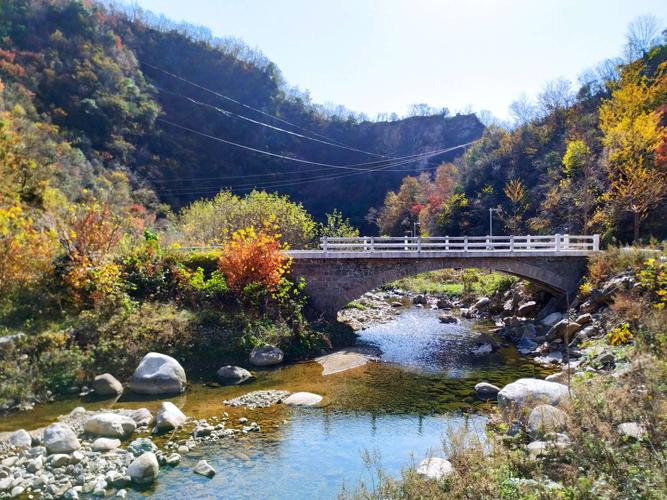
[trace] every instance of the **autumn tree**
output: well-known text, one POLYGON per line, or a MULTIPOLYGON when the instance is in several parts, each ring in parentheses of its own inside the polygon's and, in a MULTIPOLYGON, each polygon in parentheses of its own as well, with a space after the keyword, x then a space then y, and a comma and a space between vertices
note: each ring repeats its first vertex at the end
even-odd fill
POLYGON ((177 222, 178 228, 189 244, 219 244, 231 237, 234 232, 249 227, 264 227, 266 223, 277 225, 283 241, 296 248, 303 248, 312 244, 317 228, 315 221, 300 203, 293 202, 287 196, 258 191, 253 191, 242 198, 229 191, 221 191, 213 199, 196 201, 181 211, 177 222))
POLYGON ((642 73, 643 66, 638 62, 630 65, 624 69, 621 78, 612 95, 600 108, 600 127, 604 135, 603 142, 607 155, 607 172, 611 188, 606 197, 610 214, 629 212, 633 216, 633 237, 635 241, 639 239, 641 222, 646 218, 650 211, 661 203, 667 193, 666 178, 666 165, 661 160, 659 152, 664 143, 667 130, 661 123, 661 115, 659 107, 667 97, 667 63, 662 63, 653 79, 642 73))
POLYGON ((282 279, 289 269, 291 259, 284 253, 285 247, 280 241, 280 236, 267 229, 257 231, 253 226, 236 231, 228 241, 224 244, 219 262, 219 268, 226 278, 229 288, 237 294, 248 291, 248 287, 258 286, 270 292, 275 291, 282 279))
POLYGON ((513 234, 518 234, 523 226, 523 213, 526 207, 526 188, 522 181, 518 179, 514 179, 507 182, 503 190, 505 195, 509 201, 509 210, 502 216, 507 229, 513 234))
POLYGON ((665 198, 667 191, 667 179, 664 173, 653 168, 646 168, 643 164, 644 160, 640 158, 637 164, 620 166, 611 184, 608 197, 631 213, 633 217, 633 240, 638 242, 640 235, 640 225, 646 218, 651 210, 658 206, 665 198))
POLYGON ((64 283, 68 288, 72 298, 78 306, 96 305, 105 302, 112 304, 121 298, 123 287, 120 266, 113 261, 113 254, 124 233, 124 229, 121 219, 112 213, 108 204, 102 206, 94 205, 88 206, 79 216, 74 216, 69 225, 63 228, 61 237, 66 253, 62 275, 64 283))
POLYGON ((14 205, 9 207, 0 207, 0 271, 0 292, 5 293, 9 292, 20 286, 31 285, 52 268, 52 262, 56 252, 56 241, 55 233, 51 231, 43 231, 38 229, 31 218, 27 216, 19 205, 14 205))
POLYGON ((358 229, 351 224, 349 218, 345 218, 341 212, 335 209, 331 212, 326 214, 326 222, 318 224, 318 232, 321 237, 358 237, 360 233, 358 229))
POLYGON ((417 177, 410 176, 403 179, 399 192, 389 192, 386 197, 384 206, 379 212, 377 221, 381 234, 396 236, 401 236, 408 232, 412 232, 414 223, 420 223, 420 231, 422 235, 428 235, 439 234, 439 224, 438 220, 447 202, 454 192, 459 179, 458 167, 450 163, 443 163, 437 167, 434 175, 424 171, 417 177))

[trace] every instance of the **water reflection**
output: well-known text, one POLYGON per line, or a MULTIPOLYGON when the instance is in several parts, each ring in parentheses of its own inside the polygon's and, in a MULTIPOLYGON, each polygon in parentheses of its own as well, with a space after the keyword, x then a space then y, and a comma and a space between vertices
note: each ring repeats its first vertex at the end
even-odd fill
MULTIPOLYGON (((177 468, 161 470, 155 491, 129 493, 133 497, 149 496, 181 498, 335 498, 343 486, 354 488, 358 481, 370 479, 361 456, 364 451, 379 455, 386 472, 397 475, 402 468, 432 453, 442 454, 442 442, 450 431, 469 429, 483 437, 485 419, 483 410, 493 404, 478 401, 474 395, 474 385, 482 379, 501 386, 519 377, 545 375, 542 369, 520 357, 513 348, 504 348, 491 355, 476 358, 470 354, 484 333, 480 326, 466 322, 455 326, 439 323, 437 312, 414 309, 405 312, 391 323, 376 325, 360 333, 360 344, 376 346, 382 351, 382 361, 328 376, 322 376, 322 367, 313 361, 259 372, 252 383, 230 387, 210 387, 193 383, 185 394, 172 399, 188 416, 203 418, 230 413, 230 427, 239 427, 238 418, 243 416, 260 424, 262 432, 245 435, 236 440, 224 440, 197 448, 177 468), (253 390, 266 389, 315 392, 324 396, 323 408, 294 409, 279 405, 265 409, 250 410, 226 407, 223 401, 253 390), (219 472, 210 480, 192 473, 191 468, 202 457, 219 472)), ((83 402, 73 398, 48 405, 41 405, 34 411, 11 415, 0 422, 0 430, 31 429, 46 425, 83 402)), ((124 396, 119 402, 85 402, 86 409, 112 407, 157 409, 161 401, 130 400, 124 396)))

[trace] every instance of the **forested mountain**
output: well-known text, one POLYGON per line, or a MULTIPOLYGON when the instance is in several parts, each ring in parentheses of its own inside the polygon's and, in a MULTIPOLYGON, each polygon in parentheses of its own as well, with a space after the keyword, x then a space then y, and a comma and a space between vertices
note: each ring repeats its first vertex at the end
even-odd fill
POLYGON ((423 235, 483 235, 489 232, 489 209, 493 209, 496 233, 515 234, 563 233, 582 234, 601 233, 605 241, 629 242, 643 238, 667 236, 667 127, 667 47, 664 33, 644 40, 629 38, 626 59, 605 64, 597 74, 587 74, 576 92, 564 81, 548 84, 535 107, 520 101, 513 104, 521 123, 512 130, 492 126, 486 129, 481 140, 469 148, 454 164, 440 167, 435 175, 407 176, 398 191, 388 193, 384 206, 378 211, 377 224, 383 234, 403 235, 419 221, 423 235))
POLYGON ((371 122, 348 112, 329 112, 309 102, 308 97, 288 88, 275 65, 236 41, 215 41, 205 29, 176 25, 139 10, 84 1, 28 0, 4 0, 0 5, 0 78, 11 92, 31 101, 40 121, 51 124, 99 170, 127 172, 133 189, 148 188, 142 193, 144 206, 152 193, 176 209, 203 196, 210 197, 226 186, 243 195, 256 187, 291 195, 320 219, 334 208, 343 208, 357 225, 369 227, 363 219, 370 207, 380 205, 387 191, 396 188, 406 173, 427 169, 461 153, 462 149, 394 167, 390 159, 456 146, 479 138, 484 128, 474 115, 417 116, 390 122, 371 122), (233 146, 218 139, 269 152, 271 156, 233 146), (284 160, 279 155, 294 157, 317 164, 284 160))

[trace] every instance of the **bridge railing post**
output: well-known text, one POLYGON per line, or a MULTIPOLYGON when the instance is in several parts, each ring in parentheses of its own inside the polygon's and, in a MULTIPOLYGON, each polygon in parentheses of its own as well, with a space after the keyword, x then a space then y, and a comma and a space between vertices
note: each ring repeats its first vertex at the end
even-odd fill
POLYGON ((326 237, 322 237, 322 248, 325 253, 328 251, 328 238, 326 237))
POLYGON ((558 252, 561 250, 561 235, 557 233, 555 236, 555 251, 558 252))
POLYGON ((563 234, 563 242, 564 250, 569 250, 570 243, 569 242, 569 234, 565 234, 564 236, 563 234))
POLYGON ((513 252, 514 250, 514 235, 511 235, 510 237, 509 248, 510 252, 513 252))
POLYGON ((445 251, 449 251, 449 236, 446 236, 445 239, 445 251))
POLYGON ((373 252, 375 251, 375 237, 371 237, 370 242, 370 251, 373 252))
POLYGON ((531 248, 531 237, 532 236, 528 235, 526 237, 526 250, 530 250, 531 248))
POLYGON ((599 251, 600 247, 600 235, 598 234, 594 234, 593 237, 593 251, 599 251))
POLYGON ((464 236, 464 252, 468 252, 468 235, 464 236))
POLYGON ((418 236, 417 239, 417 250, 419 254, 421 251, 421 244, 422 240, 421 236, 418 236))

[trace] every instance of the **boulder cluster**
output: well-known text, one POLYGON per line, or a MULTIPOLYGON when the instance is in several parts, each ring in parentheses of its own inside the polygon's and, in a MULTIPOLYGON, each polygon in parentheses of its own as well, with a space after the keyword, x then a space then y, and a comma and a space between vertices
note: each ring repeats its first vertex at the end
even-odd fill
MULTIPOLYGON (((156 481, 161 467, 170 467, 179 464, 182 456, 204 441, 215 441, 235 435, 261 431, 259 425, 244 418, 238 420, 239 428, 228 428, 226 412, 221 419, 212 416, 212 421, 190 419, 171 401, 163 401, 154 416, 148 409, 89 411, 79 407, 47 427, 29 432, 23 429, 0 436, 0 498, 29 497, 77 499, 81 495, 126 497, 130 487, 143 487, 156 481), (136 437, 141 433, 170 436, 162 451, 148 437, 136 437), (188 437, 174 442, 173 436, 181 436, 187 427, 193 427, 188 437)), ((118 399, 127 391, 144 396, 161 397, 182 394, 187 388, 186 371, 177 360, 165 354, 152 352, 145 355, 125 386, 109 372, 95 376, 90 389, 77 390, 82 395, 118 399)), ((293 406, 315 406, 323 397, 309 393, 290 393, 286 391, 258 391, 229 402, 230 406, 260 407, 281 402, 293 406)), ((282 363, 285 354, 276 346, 257 346, 250 354, 248 364, 259 367, 268 367, 282 363)), ((252 379, 254 374, 241 367, 225 365, 216 372, 221 384, 237 385, 252 379)), ((193 472, 211 478, 216 474, 214 468, 202 459, 193 467, 193 472)))

